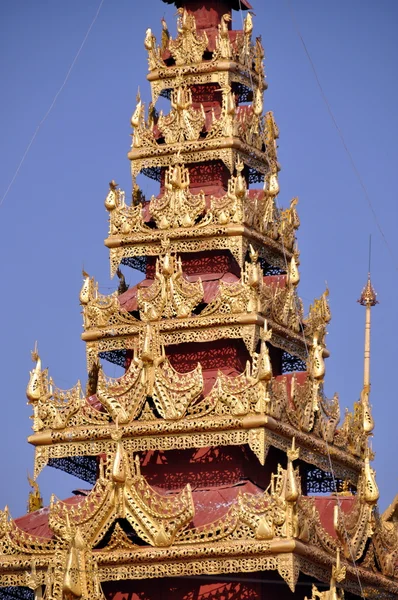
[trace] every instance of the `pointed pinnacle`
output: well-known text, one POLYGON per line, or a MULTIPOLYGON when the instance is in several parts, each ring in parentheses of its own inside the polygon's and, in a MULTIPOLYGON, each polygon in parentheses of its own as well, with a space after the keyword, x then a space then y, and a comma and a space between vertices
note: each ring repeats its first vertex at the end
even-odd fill
POLYGON ((361 305, 366 306, 375 306, 378 302, 377 298, 377 294, 371 282, 371 277, 369 272, 367 283, 363 289, 360 297, 358 301, 361 305))

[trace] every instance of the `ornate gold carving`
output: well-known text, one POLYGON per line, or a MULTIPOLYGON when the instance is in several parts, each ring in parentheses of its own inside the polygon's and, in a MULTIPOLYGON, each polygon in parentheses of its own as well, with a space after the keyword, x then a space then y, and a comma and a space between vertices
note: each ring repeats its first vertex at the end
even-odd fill
POLYGON ((190 183, 189 172, 183 165, 176 165, 168 168, 165 177, 165 184, 166 192, 160 199, 152 196, 149 206, 149 211, 156 223, 159 229, 167 229, 175 227, 192 227, 195 223, 199 216, 203 214, 206 206, 205 197, 203 192, 197 195, 191 195, 189 188, 190 183))
MULTIPOLYGON (((121 310, 117 296, 125 287, 107 297, 99 295, 94 279, 85 273, 81 296, 90 370, 86 401, 79 384, 69 391, 56 390, 35 349, 27 395, 34 412, 35 476, 50 459, 105 454, 94 490, 84 499, 72 506, 51 500, 49 520, 53 538, 44 540, 20 530, 5 511, 0 513, 0 583, 29 586, 40 598, 45 585, 47 598, 62 600, 68 597, 103 600, 100 581, 276 569, 294 592, 300 566, 310 562, 314 573, 322 579, 338 551, 328 593, 313 589, 313 599, 339 599, 337 585, 343 577, 338 554, 341 545, 347 558, 363 559, 363 566, 393 577, 396 572, 398 534, 392 523, 379 520, 375 510, 378 492, 367 448, 367 436, 373 428, 368 396, 369 384, 341 430, 336 430, 339 417, 338 397, 329 402, 323 395, 326 324, 331 320, 326 293, 312 305, 303 327, 303 311, 296 290, 300 277, 294 236, 299 224, 295 199, 281 212, 274 202, 279 191, 277 149, 278 129, 272 113, 263 114, 263 49, 259 38, 253 47, 251 12, 234 42, 228 30, 229 15, 222 16, 213 56, 201 62, 209 43, 206 34, 197 34, 194 16, 179 8, 178 37, 172 41, 164 19, 161 51, 150 29, 146 38, 154 103, 161 90, 170 90, 172 112, 159 115, 151 102, 147 119, 140 95, 131 122, 134 129, 131 157, 133 178, 143 169, 165 169, 165 195, 151 198, 148 206, 134 181, 132 206, 126 206, 124 193, 113 180, 104 204, 109 213, 112 274, 124 258, 159 255, 152 286, 138 288, 137 298, 140 320, 121 310), (194 504, 189 485, 179 493, 156 494, 141 474, 138 456, 131 464, 129 455, 137 452, 248 444, 263 465, 270 445, 287 451, 287 468, 279 466, 264 494, 239 494, 224 516, 214 522, 193 528, 194 504), (326 451, 336 459, 335 475, 356 478, 362 456, 365 460, 352 510, 348 514, 336 513, 337 540, 324 530, 314 500, 302 497, 299 474, 292 464, 298 457, 295 440, 299 441, 302 460, 329 470, 326 451), (212 391, 203 399, 203 378, 200 364, 191 373, 178 373, 166 358, 165 345, 242 338, 252 356, 243 373, 232 378, 219 371, 212 391), (192 314, 204 298, 201 281, 189 282, 183 275, 178 252, 230 250, 242 268, 240 281, 227 285, 221 282, 215 299, 198 315, 192 314), (231 172, 227 193, 221 198, 190 194, 188 164, 221 159, 231 172), (269 343, 305 357, 304 346, 310 346, 307 377, 299 386, 298 378, 272 377, 269 343), (190 86, 218 83, 222 92, 221 116, 214 114, 206 132, 204 108, 194 109, 190 86), (99 367, 98 353, 129 350, 133 358, 124 375, 118 379, 107 378, 99 367), (287 273, 275 286, 266 284, 259 257, 287 273), (265 175, 264 192, 248 192, 254 170, 265 175), (237 107, 237 100, 251 90, 254 94, 251 106, 237 107), (126 520, 141 543, 122 529, 126 520), (93 409, 95 400, 102 404, 102 410, 93 409)), ((370 282, 360 300, 368 307, 376 302, 370 282)), ((34 481, 30 509, 38 506, 39 491, 34 481)), ((397 585, 381 578, 388 590, 397 585)), ((375 573, 364 572, 371 582, 375 573)))
POLYGON ((190 89, 182 86, 172 91, 171 98, 171 103, 172 109, 169 115, 164 116, 162 112, 159 114, 158 126, 164 137, 166 144, 174 144, 186 141, 198 141, 199 135, 203 128, 206 120, 203 106, 198 110, 193 108, 192 103, 192 93, 190 89))
POLYGON ((138 417, 143 408, 147 397, 151 397, 160 416, 165 419, 177 419, 183 417, 191 403, 195 402, 203 391, 202 367, 198 365, 192 372, 181 374, 173 369, 165 355, 164 347, 160 347, 158 338, 149 324, 147 326, 140 351, 133 359, 129 368, 121 378, 113 380, 105 376, 101 369, 99 375, 97 393, 98 400, 102 403, 115 422, 126 423, 138 417))
POLYGON ((194 15, 188 13, 184 7, 178 10, 178 19, 177 26, 178 36, 174 41, 171 37, 168 45, 171 54, 175 60, 177 66, 201 62, 202 57, 209 41, 205 31, 199 35, 196 31, 196 21, 194 15))
POLYGON ((218 26, 218 36, 216 40, 216 49, 217 57, 224 59, 232 59, 233 53, 233 48, 230 39, 228 23, 232 21, 232 16, 228 13, 222 16, 220 23, 218 26))
POLYGON ((345 556, 358 561, 363 555, 367 540, 374 534, 374 509, 379 497, 379 493, 375 479, 375 472, 370 466, 368 454, 365 459, 365 464, 358 482, 357 492, 351 512, 343 514, 338 505, 335 506, 334 525, 337 533, 342 543, 345 556))
POLYGON ((138 289, 137 300, 140 316, 143 321, 151 321, 163 318, 167 318, 178 317, 185 318, 189 317, 194 309, 203 298, 203 288, 200 278, 195 282, 189 282, 183 277, 181 261, 167 252, 164 256, 159 258, 156 263, 155 282, 150 286, 145 288, 143 287, 138 289))
POLYGON ((41 365, 41 360, 36 349, 32 354, 32 358, 36 361, 36 365, 34 369, 30 374, 30 378, 27 390, 27 396, 33 408, 33 431, 38 432, 46 429, 61 430, 73 425, 103 423, 108 419, 98 411, 93 408, 86 400, 82 393, 80 382, 77 383, 75 387, 70 390, 61 390, 53 385, 53 380, 49 377, 47 369, 42 370, 41 365))
MULTIPOLYGON (((332 574, 330 582, 330 589, 321 593, 315 585, 312 586, 312 596, 310 600, 342 600, 344 597, 344 591, 337 588, 337 584, 344 580, 346 575, 346 567, 340 565, 340 552, 338 549, 337 554, 336 565, 332 567, 332 574)), ((306 596, 304 600, 309 600, 306 596)))
POLYGON ((151 29, 149 27, 146 31, 146 34, 144 44, 145 47, 148 52, 148 62, 149 70, 152 71, 157 68, 161 68, 165 66, 160 54, 160 48, 156 44, 156 38, 153 34, 151 29))
MULTIPOLYGON (((279 282, 272 293, 271 298, 271 310, 270 317, 276 322, 297 333, 302 330, 303 308, 301 300, 298 296, 294 284, 287 279, 285 287, 279 286, 279 282)), ((270 296, 269 291, 266 295, 265 302, 270 296)))
POLYGON ((39 487, 37 482, 28 475, 28 480, 30 487, 31 485, 32 490, 29 494, 28 500, 28 504, 27 508, 29 513, 38 510, 43 507, 43 500, 41 496, 39 487))

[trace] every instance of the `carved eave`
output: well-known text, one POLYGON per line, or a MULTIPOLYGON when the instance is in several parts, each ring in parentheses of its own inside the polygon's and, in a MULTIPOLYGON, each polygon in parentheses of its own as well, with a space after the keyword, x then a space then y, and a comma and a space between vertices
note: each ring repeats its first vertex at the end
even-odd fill
POLYGON ((157 264, 155 278, 149 286, 138 288, 136 295, 136 312, 140 311, 141 320, 120 307, 115 293, 108 297, 89 293, 83 302, 84 332, 81 337, 87 344, 88 371, 100 355, 106 357, 105 353, 138 349, 147 324, 151 323, 161 344, 165 346, 187 342, 207 342, 222 339, 243 339, 249 352, 254 352, 266 317, 273 330, 273 345, 306 361, 306 347, 311 344, 311 339, 303 337, 296 306, 299 301, 293 284, 282 281, 281 286, 269 285, 257 260, 257 254, 251 245, 251 251, 256 258, 255 263, 246 262, 241 279, 229 284, 220 281, 216 295, 208 299, 205 307, 198 315, 191 314, 203 297, 204 290, 200 279, 190 283, 182 274, 182 262, 169 254, 159 262, 167 260, 171 270, 167 273, 157 264))
MULTIPOLYGON (((222 339, 242 339, 250 352, 255 350, 265 319, 264 315, 253 312, 228 315, 195 316, 190 318, 168 319, 153 322, 154 327, 158 330, 160 342, 165 346, 174 345, 178 343, 197 342, 210 342, 222 339)), ((120 323, 110 324, 103 327, 91 327, 84 332, 81 337, 86 343, 88 371, 100 355, 120 351, 133 351, 137 344, 138 339, 145 329, 145 323, 121 311, 120 323)), ((273 345, 280 348, 304 361, 307 357, 303 336, 279 324, 273 319, 267 319, 274 332, 273 345)))
MULTIPOLYGON (((107 465, 102 465, 99 481, 87 497, 72 506, 59 502, 52 502, 48 518, 53 538, 39 538, 18 528, 5 512, 1 514, 0 561, 0 585, 29 585, 33 590, 43 584, 56 600, 78 583, 81 598, 96 598, 102 582, 160 577, 208 574, 222 574, 238 572, 277 571, 294 592, 300 571, 327 584, 335 570, 336 556, 339 565, 340 541, 328 533, 316 507, 318 499, 301 497, 298 472, 293 465, 299 454, 294 442, 287 452, 288 462, 286 470, 279 466, 267 491, 258 493, 238 493, 223 516, 216 521, 195 526, 195 501, 189 487, 178 494, 159 495, 149 486, 140 472, 138 460, 130 464, 119 436, 115 436, 115 445, 107 465), (119 524, 107 542, 105 536, 112 522, 119 518, 127 520, 145 543, 139 547, 124 533, 119 524), (85 577, 88 569, 92 577, 85 577)), ((375 588, 382 589, 385 597, 392 600, 398 592, 398 583, 383 575, 346 560, 341 566, 347 576, 340 586, 353 593, 359 593, 358 578, 364 595, 374 593, 375 588)), ((331 496, 332 505, 337 506, 337 499, 331 496)))
MULTIPOLYGON (((330 468, 327 458, 327 446, 324 440, 313 435, 299 430, 293 426, 268 415, 249 412, 241 416, 235 416, 231 414, 218 415, 184 417, 177 420, 158 419, 136 421, 119 427, 126 450, 130 452, 198 448, 221 445, 241 445, 248 444, 263 465, 270 445, 286 452, 294 436, 301 447, 303 460, 327 472, 330 468)), ((70 456, 89 456, 109 453, 114 446, 112 436, 115 431, 115 424, 97 424, 95 428, 83 425, 57 430, 44 430, 30 436, 28 440, 35 448, 35 478, 50 461, 70 456)), ((333 456, 335 474, 336 478, 356 482, 363 463, 339 447, 329 445, 329 450, 333 456)))
POLYGON ((129 451, 202 447, 214 445, 249 445, 263 464, 270 444, 285 451, 288 444, 295 436, 301 443, 303 460, 328 472, 327 452, 334 452, 336 477, 355 482, 362 463, 347 452, 346 443, 336 428, 339 420, 338 402, 329 403, 320 395, 316 373, 311 370, 304 381, 296 382, 296 376, 281 376, 273 379, 266 341, 271 339, 274 344, 275 333, 268 330, 257 334, 261 341, 259 354, 251 350, 252 362, 240 376, 227 377, 220 371, 211 391, 203 398, 204 384, 200 364, 190 373, 180 374, 172 368, 165 353, 159 330, 147 322, 144 331, 134 346, 134 356, 125 374, 120 379, 111 379, 99 371, 95 386, 96 395, 87 400, 79 393, 62 392, 62 399, 48 379, 47 371, 42 372, 40 358, 31 374, 28 391, 34 411, 34 434, 28 440, 36 447, 35 477, 49 460, 77 456, 90 456, 110 453, 117 425, 129 451), (147 397, 151 396, 156 412, 145 406, 147 397))
POLYGON ((160 95, 166 91, 175 88, 179 83, 182 75, 184 79, 184 83, 188 85, 205 85, 211 83, 216 83, 220 85, 227 85, 238 84, 249 90, 260 85, 266 90, 268 85, 264 78, 255 71, 236 61, 217 60, 210 62, 204 62, 194 65, 161 67, 149 72, 147 78, 151 85, 152 97, 152 102, 155 103, 160 95))
MULTIPOLYGON (((243 266, 244 258, 251 243, 261 258, 281 269, 285 269, 285 262, 282 244, 246 225, 232 223, 225 225, 212 224, 199 227, 175 228, 167 229, 167 236, 170 241, 170 249, 172 253, 196 252, 204 248, 208 250, 221 250, 228 249, 236 259, 239 265, 243 266)), ((166 231, 153 229, 145 232, 136 232, 124 235, 111 235, 105 240, 105 244, 110 250, 111 276, 113 276, 121 263, 133 258, 147 256, 157 256, 162 253, 162 243, 166 231)), ((286 257, 289 261, 293 255, 289 248, 285 248, 286 257)))
POLYGON ((177 151, 185 165, 203 162, 221 160, 232 173, 238 157, 246 164, 252 174, 250 178, 254 181, 262 181, 265 175, 269 172, 267 152, 263 152, 252 147, 237 137, 219 137, 221 138, 199 140, 191 142, 187 141, 176 144, 155 145, 151 148, 139 147, 133 148, 128 152, 128 157, 131 161, 131 171, 133 178, 137 177, 141 171, 152 177, 151 170, 157 170, 175 163, 177 151))
MULTIPOLYGON (((156 548, 132 550, 95 551, 95 580, 100 584, 104 582, 142 579, 173 576, 182 577, 205 575, 230 574, 238 572, 275 571, 281 575, 293 591, 300 572, 328 585, 335 558, 317 548, 293 539, 276 539, 268 541, 251 540, 209 544, 199 548, 194 546, 186 547, 156 548)), ((398 584, 389 578, 361 567, 346 564, 347 573, 346 580, 340 584, 342 588, 356 595, 363 593, 367 598, 381 593, 386 600, 395 600, 398 594, 398 584), (361 589, 358 584, 358 575, 361 582, 361 589)), ((24 557, 18 556, 8 560, 0 559, 0 581, 2 586, 26 586, 32 570, 31 556, 24 557)), ((48 584, 47 570, 53 555, 34 557, 36 586, 48 584)), ((89 598, 98 598, 92 594, 89 598)))

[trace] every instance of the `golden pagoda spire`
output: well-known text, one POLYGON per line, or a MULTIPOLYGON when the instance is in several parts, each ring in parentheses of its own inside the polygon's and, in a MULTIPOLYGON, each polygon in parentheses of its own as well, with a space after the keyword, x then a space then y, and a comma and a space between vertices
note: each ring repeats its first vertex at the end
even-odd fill
POLYGON ((360 304, 366 308, 365 327, 365 336, 364 359, 364 390, 368 392, 370 391, 370 343, 371 321, 371 308, 375 306, 378 302, 376 293, 371 282, 371 277, 369 271, 367 283, 363 289, 360 297, 358 301, 360 304))
POLYGON ((372 285, 370 273, 369 271, 367 282, 358 301, 360 304, 366 308, 365 325, 364 361, 364 366, 363 389, 361 395, 361 402, 363 410, 363 427, 365 432, 369 434, 373 431, 374 423, 369 403, 370 385, 370 352, 371 348, 370 344, 371 326, 371 308, 377 304, 377 295, 372 285))

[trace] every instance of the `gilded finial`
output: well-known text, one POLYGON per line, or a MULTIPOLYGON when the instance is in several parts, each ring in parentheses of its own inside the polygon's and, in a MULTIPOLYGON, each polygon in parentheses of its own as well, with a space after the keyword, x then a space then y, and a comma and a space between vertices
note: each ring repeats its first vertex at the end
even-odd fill
POLYGON ((35 480, 30 477, 29 472, 27 476, 30 487, 31 486, 32 490, 29 494, 27 508, 28 512, 30 513, 40 509, 43 507, 43 501, 40 492, 38 484, 35 480))
POLYGON ((284 497, 287 502, 292 503, 296 502, 299 496, 300 492, 299 486, 297 480, 295 470, 293 466, 293 462, 299 458, 299 450, 295 444, 295 437, 293 437, 291 447, 287 452, 288 462, 286 472, 286 477, 285 490, 284 497))
POLYGON ((269 382, 272 377, 272 366, 266 341, 270 340, 272 336, 272 329, 268 330, 267 322, 265 319, 264 324, 264 329, 260 333, 261 345, 259 359, 258 377, 259 381, 269 382))
POLYGON ((379 303, 377 299, 377 294, 371 282, 371 277, 369 272, 368 275, 368 279, 366 284, 363 289, 360 297, 358 301, 360 304, 366 307, 372 307, 379 303))
POLYGON ((363 429, 368 436, 373 431, 374 423, 371 412, 371 406, 369 401, 370 389, 370 362, 371 340, 371 308, 377 304, 377 295, 372 285, 371 280, 370 273, 369 271, 367 283, 363 289, 360 298, 358 302, 366 308, 365 325, 364 358, 364 364, 363 387, 360 398, 362 407, 363 421, 363 429))
POLYGON ((97 393, 98 381, 99 371, 101 367, 98 359, 93 362, 93 363, 88 374, 88 379, 86 387, 86 394, 89 398, 97 393))
POLYGON ((41 367, 41 360, 38 351, 37 342, 35 342, 34 350, 31 353, 32 361, 36 363, 35 367, 30 373, 30 377, 26 392, 29 403, 33 403, 39 400, 41 396, 42 391, 41 386, 41 376, 42 372, 41 367))
POLYGON ((364 498, 367 503, 371 505, 376 504, 379 498, 379 492, 375 477, 375 473, 374 469, 370 465, 370 450, 368 446, 366 453, 364 468, 364 487, 365 485, 364 494, 364 498))
POLYGON ((88 304, 90 300, 91 296, 92 288, 92 284, 90 276, 83 268, 82 273, 83 279, 83 283, 82 287, 80 291, 79 298, 81 304, 84 305, 88 304))
POLYGON ((332 568, 332 573, 330 581, 330 586, 328 590, 322 592, 314 585, 312 585, 312 594, 311 599, 305 598, 304 600, 344 600, 344 591, 337 588, 337 584, 342 582, 346 576, 346 567, 341 565, 340 558, 340 550, 341 549, 337 548, 336 559, 336 564, 332 568))
POLYGON ((140 187, 137 183, 134 183, 133 187, 132 196, 132 205, 135 206, 139 206, 144 204, 146 199, 145 196, 140 187))
POLYGON ((161 22, 162 26, 161 47, 162 51, 165 51, 168 47, 170 39, 170 35, 168 27, 166 21, 164 17, 162 17, 161 22))
POLYGON ((291 448, 287 451, 287 454, 289 461, 293 462, 299 458, 299 448, 296 448, 295 439, 295 437, 293 437, 292 440, 291 448))
POLYGON ((129 285, 126 283, 124 275, 120 269, 119 267, 116 272, 116 274, 119 280, 119 284, 117 292, 118 292, 118 296, 124 293, 129 289, 129 285))
POLYGON ((114 180, 112 180, 109 184, 109 190, 105 200, 105 207, 109 212, 117 208, 118 204, 118 183, 114 180))
POLYGON ((296 254, 294 253, 292 257, 288 268, 287 277, 287 281, 288 285, 297 286, 300 280, 300 276, 298 268, 298 262, 296 254))

